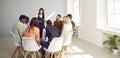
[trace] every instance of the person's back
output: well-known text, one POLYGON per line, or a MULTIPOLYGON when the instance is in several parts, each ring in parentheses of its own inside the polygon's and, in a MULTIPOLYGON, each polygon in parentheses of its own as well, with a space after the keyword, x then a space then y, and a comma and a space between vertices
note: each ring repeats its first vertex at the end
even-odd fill
POLYGON ((48 38, 48 42, 52 42, 51 41, 54 37, 58 37, 59 35, 59 33, 57 27, 53 26, 47 26, 46 29, 46 35, 48 38))
POLYGON ((62 31, 61 35, 63 38, 64 43, 65 42, 72 31, 73 31, 71 22, 69 18, 67 17, 69 16, 64 16, 63 18, 63 22, 64 22, 62 31))
POLYGON ((41 51, 42 49, 42 57, 46 56, 45 55, 45 49, 44 51, 43 46, 44 48, 48 48, 50 43, 54 37, 58 37, 59 36, 59 32, 57 28, 58 27, 52 26, 52 24, 51 20, 47 20, 46 25, 47 23, 47 25, 44 31, 45 31, 44 35, 46 36, 44 38, 48 37, 48 41, 42 41, 41 43, 42 47, 41 51))
POLYGON ((63 23, 61 20, 60 21, 56 21, 54 22, 54 26, 58 28, 59 32, 61 32, 62 31, 63 23))
POLYGON ((26 16, 25 15, 21 15, 19 19, 19 21, 17 21, 14 25, 12 29, 12 31, 15 35, 16 36, 16 40, 21 43, 22 35, 23 37, 24 28, 24 24, 26 20, 26 16))
POLYGON ((24 31, 24 36, 27 37, 33 37, 37 40, 35 41, 39 41, 40 40, 39 33, 39 28, 37 27, 32 27, 31 31, 29 26, 28 28, 27 26, 25 33, 24 31), (37 36, 37 34, 38 34, 38 35, 37 36))
POLYGON ((38 27, 38 19, 34 17, 33 17, 30 23, 30 24, 26 29, 24 33, 24 37, 34 37, 36 40, 39 45, 40 43, 40 38, 39 33, 40 31, 38 27))

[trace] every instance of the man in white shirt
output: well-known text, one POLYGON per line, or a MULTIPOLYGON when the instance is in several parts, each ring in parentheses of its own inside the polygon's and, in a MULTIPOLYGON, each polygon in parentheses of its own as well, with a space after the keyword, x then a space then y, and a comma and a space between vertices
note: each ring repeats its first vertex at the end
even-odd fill
POLYGON ((23 37, 24 28, 24 24, 26 21, 27 17, 25 15, 21 15, 19 18, 19 22, 18 20, 14 25, 12 29, 12 31, 15 35, 16 36, 16 40, 20 43, 21 43, 22 35, 23 37))

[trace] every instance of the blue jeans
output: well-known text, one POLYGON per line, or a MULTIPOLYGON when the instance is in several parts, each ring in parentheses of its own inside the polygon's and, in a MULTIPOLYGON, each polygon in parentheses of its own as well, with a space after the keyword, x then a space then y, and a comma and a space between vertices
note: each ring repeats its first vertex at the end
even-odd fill
POLYGON ((41 47, 42 56, 45 56, 46 51, 44 50, 45 47, 47 49, 49 45, 49 43, 45 41, 43 41, 41 42, 42 48, 41 47), (44 48, 43 48, 43 47, 44 47, 44 48))

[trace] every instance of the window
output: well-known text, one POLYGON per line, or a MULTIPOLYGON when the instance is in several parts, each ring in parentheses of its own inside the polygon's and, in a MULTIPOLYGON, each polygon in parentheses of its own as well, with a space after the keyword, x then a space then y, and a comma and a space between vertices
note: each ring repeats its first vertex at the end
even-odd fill
POLYGON ((76 25, 80 25, 80 0, 66 0, 66 4, 68 4, 66 6, 67 14, 72 14, 73 16, 73 21, 74 21, 76 25))
POLYGON ((73 5, 74 9, 73 20, 76 24, 80 24, 80 6, 79 2, 80 4, 79 0, 74 0, 74 4, 73 2, 74 6, 73 5))
POLYGON ((120 30, 120 0, 107 0, 107 27, 115 29, 120 30))
POLYGON ((120 0, 97 0, 97 8, 96 6, 97 10, 97 18, 96 16, 97 20, 97 26, 96 24, 97 28, 98 29, 99 29, 103 31, 103 32, 112 33, 110 34, 120 35, 120 0))

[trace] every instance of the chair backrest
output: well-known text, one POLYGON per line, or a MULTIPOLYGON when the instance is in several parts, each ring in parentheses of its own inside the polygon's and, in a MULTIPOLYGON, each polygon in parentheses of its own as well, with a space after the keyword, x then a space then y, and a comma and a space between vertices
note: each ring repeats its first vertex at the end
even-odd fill
POLYGON ((27 51, 37 51, 42 47, 39 47, 36 41, 33 37, 22 37, 22 45, 24 50, 27 51))
POLYGON ((52 41, 51 41, 49 46, 47 50, 49 52, 56 52, 62 49, 63 41, 63 37, 55 37, 55 39, 54 37, 52 41))
POLYGON ((15 46, 21 46, 21 45, 17 40, 15 35, 11 30, 10 33, 12 35, 15 46))
POLYGON ((69 35, 65 42, 64 41, 63 46, 66 46, 71 44, 72 40, 72 38, 74 31, 72 31, 69 35))

